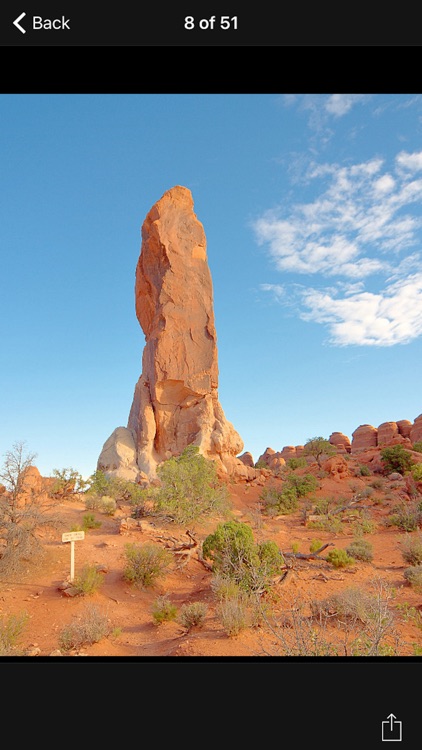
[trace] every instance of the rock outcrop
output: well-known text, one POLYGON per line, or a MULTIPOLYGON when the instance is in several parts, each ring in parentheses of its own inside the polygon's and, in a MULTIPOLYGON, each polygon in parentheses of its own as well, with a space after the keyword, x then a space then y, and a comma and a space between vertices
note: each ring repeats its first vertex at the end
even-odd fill
POLYGON ((194 212, 191 192, 186 187, 176 186, 166 192, 148 213, 142 227, 142 247, 136 270, 135 294, 136 314, 145 335, 141 376, 136 385, 127 428, 118 428, 105 444, 98 463, 106 471, 142 472, 150 479, 155 479, 157 466, 166 459, 181 454, 187 445, 194 444, 205 457, 216 460, 222 473, 248 478, 255 477, 255 470, 236 458, 243 448, 243 441, 225 415, 218 399, 218 365, 216 332, 214 318, 212 281, 207 259, 206 239, 204 229, 194 212))
POLYGON ((349 437, 338 431, 332 433, 329 438, 330 444, 337 448, 338 453, 351 453, 351 445, 349 437))
POLYGON ((413 444, 422 440, 422 413, 415 420, 412 428, 409 435, 411 443, 413 444))
POLYGON ((365 450, 377 446, 377 429, 371 425, 367 424, 359 426, 352 434, 351 453, 355 453, 356 451, 365 450))

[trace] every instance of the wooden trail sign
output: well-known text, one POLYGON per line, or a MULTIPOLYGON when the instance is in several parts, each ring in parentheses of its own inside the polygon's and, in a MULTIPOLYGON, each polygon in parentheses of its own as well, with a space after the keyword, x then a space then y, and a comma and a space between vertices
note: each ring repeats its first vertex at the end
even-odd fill
POLYGON ((71 560, 70 577, 70 581, 74 581, 74 562, 75 558, 74 549, 74 545, 75 541, 83 540, 85 536, 85 531, 76 531, 74 532, 68 532, 62 534, 62 542, 71 542, 71 560))

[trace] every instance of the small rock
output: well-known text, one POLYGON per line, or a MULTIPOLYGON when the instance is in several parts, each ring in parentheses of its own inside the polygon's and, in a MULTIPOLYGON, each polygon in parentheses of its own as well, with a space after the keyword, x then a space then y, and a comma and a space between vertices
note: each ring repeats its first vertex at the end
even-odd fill
POLYGON ((62 656, 62 652, 58 649, 55 650, 48 655, 50 656, 62 656))

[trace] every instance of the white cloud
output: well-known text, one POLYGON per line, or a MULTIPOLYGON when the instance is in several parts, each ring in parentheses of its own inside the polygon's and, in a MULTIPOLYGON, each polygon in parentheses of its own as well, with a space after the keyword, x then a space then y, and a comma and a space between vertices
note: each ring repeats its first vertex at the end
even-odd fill
POLYGON ((409 153, 403 151, 396 156, 396 162, 398 166, 413 172, 422 169, 422 151, 420 152, 409 153))
MULTIPOLYGON (((335 280, 334 287, 326 289, 311 282, 304 291, 296 282, 283 284, 283 303, 299 305, 301 319, 320 323, 329 328, 331 343, 337 345, 389 346, 410 341, 422 334, 422 257, 420 246, 422 179, 415 179, 415 173, 422 168, 422 152, 409 153, 402 151, 396 158, 394 172, 386 170, 382 159, 376 158, 366 162, 341 166, 334 164, 311 165, 307 174, 309 188, 318 179, 324 184, 323 190, 307 202, 284 203, 281 208, 264 213, 253 225, 258 243, 266 246, 276 269, 285 275, 296 274, 335 280)), ((263 291, 271 291, 280 302, 282 292, 276 293, 277 284, 261 286, 263 291)))
POLYGON ((303 320, 327 324, 331 335, 330 343, 338 345, 388 346, 407 343, 422 334, 422 272, 421 272, 387 286, 382 293, 358 292, 342 299, 336 299, 332 294, 313 289, 304 290, 302 298, 303 304, 310 310, 301 314, 303 320))
POLYGON ((325 102, 325 108, 328 113, 338 117, 347 114, 356 103, 360 103, 366 99, 366 95, 352 94, 331 94, 325 102))

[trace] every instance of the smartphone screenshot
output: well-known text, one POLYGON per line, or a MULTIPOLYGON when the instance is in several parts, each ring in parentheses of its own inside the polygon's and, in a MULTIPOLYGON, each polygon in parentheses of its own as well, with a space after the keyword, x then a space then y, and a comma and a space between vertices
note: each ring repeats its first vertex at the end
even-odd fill
POLYGON ((422 405, 418 386, 422 352, 421 145, 422 96, 411 74, 398 82, 399 59, 415 70, 412 32, 400 23, 384 37, 357 17, 334 26, 323 9, 284 8, 192 3, 146 8, 125 3, 111 9, 31 2, 8 3, 0 12, 0 51, 4 72, 0 95, 0 246, 2 289, 0 398, 0 661, 5 674, 24 668, 28 684, 72 675, 97 685, 143 679, 181 685, 181 691, 218 684, 224 703, 237 696, 278 718, 281 730, 307 742, 322 741, 332 733, 372 748, 390 741, 414 746, 418 735, 417 688, 422 650, 422 405))

